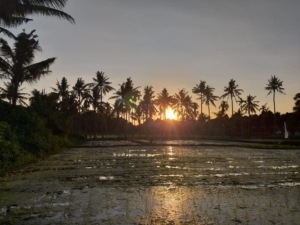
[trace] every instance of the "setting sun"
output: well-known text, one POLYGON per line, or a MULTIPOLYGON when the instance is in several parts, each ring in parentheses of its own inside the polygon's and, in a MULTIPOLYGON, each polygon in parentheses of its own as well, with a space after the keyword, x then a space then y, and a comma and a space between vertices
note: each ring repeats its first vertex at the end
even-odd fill
POLYGON ((166 110, 166 117, 167 119, 171 119, 171 120, 175 119, 175 114, 173 110, 169 108, 169 109, 166 110))

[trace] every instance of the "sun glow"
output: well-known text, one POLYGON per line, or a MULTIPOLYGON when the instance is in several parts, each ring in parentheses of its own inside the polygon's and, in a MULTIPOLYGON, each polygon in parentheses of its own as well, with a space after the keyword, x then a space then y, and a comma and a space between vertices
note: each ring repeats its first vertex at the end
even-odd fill
POLYGON ((166 110, 166 117, 167 119, 171 119, 171 120, 175 119, 175 114, 173 110, 169 108, 166 110))

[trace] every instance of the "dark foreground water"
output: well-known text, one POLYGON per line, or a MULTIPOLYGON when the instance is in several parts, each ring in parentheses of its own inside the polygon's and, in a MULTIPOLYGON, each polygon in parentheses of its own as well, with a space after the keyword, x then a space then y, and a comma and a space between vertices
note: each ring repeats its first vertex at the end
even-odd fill
MULTIPOLYGON (((100 143, 88 142, 85 148, 74 148, 25 169, 9 177, 0 178, 0 223, 23 224, 299 224, 300 218, 300 150, 262 150, 239 147, 201 146, 170 146, 158 146, 146 147, 140 146, 98 147, 100 143)), ((129 142, 121 142, 117 145, 129 145, 129 142)), ((105 145, 116 145, 112 141, 105 145)))

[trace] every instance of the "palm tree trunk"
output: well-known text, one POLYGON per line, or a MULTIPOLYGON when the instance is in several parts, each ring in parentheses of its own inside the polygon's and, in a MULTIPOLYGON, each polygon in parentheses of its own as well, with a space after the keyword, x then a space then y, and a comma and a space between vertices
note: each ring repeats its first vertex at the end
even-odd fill
POLYGON ((276 113, 275 100, 275 91, 273 91, 273 97, 274 111, 274 134, 276 131, 276 113))
POLYGON ((233 115, 233 100, 231 95, 231 99, 232 109, 232 117, 233 115))
POLYGON ((201 112, 201 116, 202 114, 202 107, 203 103, 202 98, 203 97, 201 92, 200 96, 200 100, 201 112))
POLYGON ((208 103, 208 107, 209 119, 210 121, 210 105, 208 103))
POLYGON ((248 134, 250 137, 250 110, 248 110, 248 114, 249 118, 248 123, 248 134))

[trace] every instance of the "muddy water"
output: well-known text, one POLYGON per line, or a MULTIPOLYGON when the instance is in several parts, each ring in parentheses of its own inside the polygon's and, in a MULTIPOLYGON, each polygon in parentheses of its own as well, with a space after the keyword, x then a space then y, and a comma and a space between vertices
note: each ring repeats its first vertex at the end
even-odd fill
MULTIPOLYGON (((0 223, 25 224, 239 224, 299 224, 300 218, 300 150, 261 150, 238 147, 200 146, 154 146, 150 147, 136 146, 129 146, 121 147, 122 143, 116 147, 91 147, 94 143, 86 143, 87 148, 74 148, 25 169, 9 177, 0 178, 0 223)), ((115 145, 109 142, 108 146, 115 145)))

